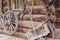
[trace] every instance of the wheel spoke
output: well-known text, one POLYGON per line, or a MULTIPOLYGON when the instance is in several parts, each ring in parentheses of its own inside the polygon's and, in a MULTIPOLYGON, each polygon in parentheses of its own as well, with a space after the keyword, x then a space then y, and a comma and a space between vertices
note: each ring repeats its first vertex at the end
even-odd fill
POLYGON ((14 31, 11 25, 11 32, 13 32, 14 31))
POLYGON ((5 21, 4 25, 8 24, 7 23, 7 21, 5 21))
POLYGON ((15 26, 16 22, 15 24, 16 20, 11 20, 11 24, 14 24, 15 26))
POLYGON ((15 24, 15 22, 10 22, 13 24, 15 24))
POLYGON ((9 30, 8 29, 8 26, 6 25, 5 29, 9 30))
POLYGON ((10 30, 11 28, 9 26, 8 32, 12 31, 10 30))
POLYGON ((14 29, 15 28, 11 23, 11 27, 14 29))

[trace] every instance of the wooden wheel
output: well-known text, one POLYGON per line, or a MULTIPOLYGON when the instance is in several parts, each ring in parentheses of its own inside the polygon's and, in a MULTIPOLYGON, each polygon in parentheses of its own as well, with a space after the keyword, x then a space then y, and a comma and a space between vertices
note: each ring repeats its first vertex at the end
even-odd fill
POLYGON ((11 35, 16 32, 16 31, 18 27, 18 21, 17 17, 16 12, 9 11, 5 13, 4 16, 3 25, 5 33, 11 35))

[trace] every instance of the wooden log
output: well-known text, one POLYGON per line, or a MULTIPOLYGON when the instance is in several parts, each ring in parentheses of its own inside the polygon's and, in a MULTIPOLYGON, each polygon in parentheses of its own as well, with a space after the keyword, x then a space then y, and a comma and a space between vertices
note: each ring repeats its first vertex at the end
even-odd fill
POLYGON ((17 32, 23 31, 21 32, 25 33, 30 30, 31 30, 33 29, 23 28, 22 27, 21 31, 19 27, 17 30, 17 32))
POLYGON ((30 30, 31 30, 33 29, 22 28, 22 32, 25 33, 30 30))
POLYGON ((56 10, 60 10, 60 6, 59 8, 56 8, 56 10))
MULTIPOLYGON (((42 7, 45 11, 44 12, 41 8, 41 6, 34 6, 33 9, 32 14, 41 14, 45 15, 47 13, 45 9, 45 7, 44 9, 42 5, 42 7), (42 11, 39 10, 40 8, 42 11), (38 12, 37 10, 38 9, 38 12)), ((22 12, 20 10, 14 9, 11 11, 17 12, 22 12)), ((24 13, 27 14, 29 14, 28 10, 26 9, 25 10, 24 13)), ((31 9, 33 7, 31 6, 30 6, 31 9)), ((29 8, 27 6, 26 8, 29 8)), ((19 13, 19 14, 20 14, 21 13, 19 13)))
MULTIPOLYGON (((30 21, 22 21, 22 25, 26 25, 25 26, 33 28, 32 26, 32 22, 30 21)), ((34 22, 33 20, 33 24, 35 28, 36 27, 42 23, 40 22, 34 22)))
POLYGON ((56 22, 60 22, 60 18, 56 18, 56 22))
POLYGON ((60 22, 57 22, 55 23, 56 29, 60 29, 60 22))
MULTIPOLYGON (((25 34, 25 33, 16 32, 12 35, 9 36, 13 36, 21 38, 25 38, 26 39, 27 38, 25 34)), ((7 35, 2 28, 1 30, 0 28, 0 34, 6 34, 7 35)))
MULTIPOLYGON (((40 22, 45 21, 46 15, 32 15, 32 20, 36 22, 40 22)), ((23 20, 24 21, 31 21, 30 17, 27 13, 27 15, 24 15, 23 20)), ((19 22, 20 20, 20 15, 18 18, 19 22)))
POLYGON ((0 26, 0 29, 3 29, 3 26, 0 26))

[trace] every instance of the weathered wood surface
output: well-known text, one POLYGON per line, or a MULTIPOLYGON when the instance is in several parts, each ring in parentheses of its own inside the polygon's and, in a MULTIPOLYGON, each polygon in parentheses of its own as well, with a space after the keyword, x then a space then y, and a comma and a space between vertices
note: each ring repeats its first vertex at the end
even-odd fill
MULTIPOLYGON (((20 38, 26 38, 26 35, 25 34, 27 31, 32 29, 32 26, 30 24, 32 23, 29 23, 29 21, 28 22, 27 21, 23 22, 23 25, 22 25, 22 31, 24 33, 20 34, 20 28, 18 28, 18 30, 12 36, 20 37, 20 38), (29 24, 28 26, 27 23, 29 24), (30 25, 30 26, 29 25, 30 25)), ((0 26, 0 33, 2 33, 2 34, 7 34, 4 32, 3 26, 0 26)), ((60 23, 56 23, 56 25, 55 24, 56 28, 60 28, 59 26, 60 26, 60 23)), ((35 23, 37 25, 37 23, 40 23, 38 22, 36 23, 35 21, 35 23)), ((51 37, 51 34, 49 35, 51 37)))
MULTIPOLYGON (((24 39, 11 36, 3 34, 0 34, 0 40, 26 40, 28 39, 24 39)), ((54 40, 51 38, 47 38, 47 40, 54 40)), ((60 39, 54 39, 56 40, 60 40, 60 39)), ((42 40, 44 40, 43 38, 42 40)))
MULTIPOLYGON (((12 35, 8 35, 10 36, 14 36, 19 38, 23 38, 26 39, 27 38, 25 34, 25 33, 16 32, 12 35)), ((6 34, 3 29, 0 29, 0 34, 6 34)))
POLYGON ((26 39, 16 37, 3 34, 0 34, 0 40, 28 40, 26 39))

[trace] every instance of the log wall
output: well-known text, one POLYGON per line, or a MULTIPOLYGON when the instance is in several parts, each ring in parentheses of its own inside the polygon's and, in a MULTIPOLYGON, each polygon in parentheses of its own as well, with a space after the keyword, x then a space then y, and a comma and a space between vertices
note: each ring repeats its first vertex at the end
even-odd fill
MULTIPOLYGON (((22 32, 24 33, 21 34, 19 33, 20 29, 18 28, 17 32, 16 32, 11 36, 14 36, 22 38, 26 38, 25 32, 26 34, 27 30, 31 30, 32 29, 31 25, 30 27, 25 25, 22 25, 22 32)), ((54 12, 56 16, 56 20, 55 22, 56 26, 55 24, 56 28, 60 28, 59 25, 60 27, 60 0, 59 3, 56 4, 55 7, 56 12, 54 12), (57 6, 56 7, 56 5, 57 5, 57 6)), ((39 6, 46 5, 39 2, 35 2, 34 6, 39 6)), ((45 16, 45 12, 43 12, 39 13, 38 11, 34 11, 32 12, 36 15, 39 14, 37 15, 42 14, 43 15, 44 14, 45 16)), ((1 28, 0 33, 5 34, 6 34, 4 31, 2 24, 0 27, 0 30, 1 28)), ((7 7, 7 6, 3 8, 5 9, 9 8, 7 7)), ((50 33, 48 37, 52 37, 50 33)), ((37 22, 41 22, 39 19, 37 22)), ((31 5, 31 1, 30 3, 27 4, 31 5)), ((28 20, 26 18, 23 19, 26 20, 28 20)), ((6 0, 5 1, 4 3, 8 1, 6 0)), ((28 21, 30 21, 30 20, 29 18, 28 21)), ((20 27, 20 26, 21 25, 17 26, 20 27)), ((47 3, 50 1, 46 2, 47 3)), ((26 12, 27 12, 27 11, 26 10, 26 12)), ((18 17, 19 19, 19 16, 18 17)), ((44 21, 44 20, 43 19, 43 21, 44 21)))

